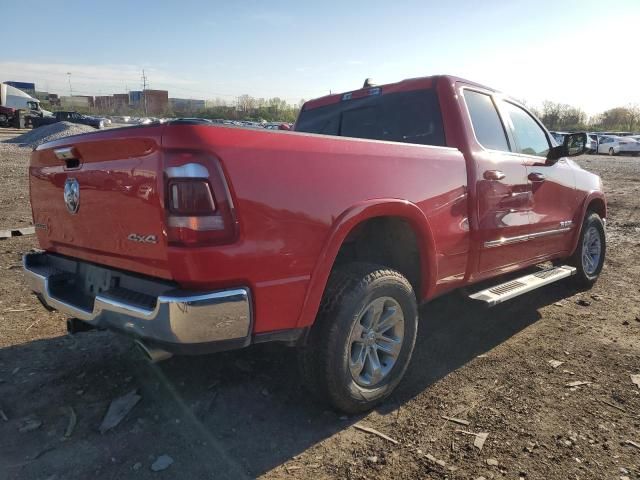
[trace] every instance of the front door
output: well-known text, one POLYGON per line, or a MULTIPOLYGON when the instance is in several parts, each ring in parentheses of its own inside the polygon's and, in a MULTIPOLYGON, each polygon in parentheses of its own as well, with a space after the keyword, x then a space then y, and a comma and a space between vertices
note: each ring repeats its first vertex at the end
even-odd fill
POLYGON ((574 174, 566 159, 562 159, 551 165, 546 164, 546 158, 551 146, 550 140, 546 132, 536 119, 523 108, 510 101, 500 101, 500 107, 512 132, 516 149, 525 164, 531 193, 530 224, 530 232, 527 249, 532 257, 540 257, 560 252, 566 252, 570 247, 573 230, 573 219, 577 203, 575 188, 574 174))

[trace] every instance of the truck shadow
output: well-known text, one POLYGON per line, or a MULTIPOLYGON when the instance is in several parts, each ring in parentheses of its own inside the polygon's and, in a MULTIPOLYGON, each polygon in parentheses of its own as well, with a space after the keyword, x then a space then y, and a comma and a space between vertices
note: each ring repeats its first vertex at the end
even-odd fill
MULTIPOLYGON (((299 383, 294 350, 274 345, 261 345, 240 351, 197 357, 175 358, 158 365, 147 364, 127 340, 105 332, 92 332, 72 337, 59 337, 0 349, 0 404, 10 421, 0 423, 3 454, 0 459, 0 471, 10 472, 8 478, 38 478, 56 473, 63 478, 125 478, 132 474, 132 466, 139 462, 145 467, 135 474, 139 479, 157 475, 149 470, 151 457, 166 454, 175 459, 170 471, 174 478, 205 478, 215 472, 217 478, 253 478, 271 470, 361 419, 343 416, 314 401, 299 383), (116 428, 102 435, 96 431, 111 400, 136 388, 143 399, 116 428), (18 433, 21 418, 34 414, 43 421, 43 428, 27 434, 18 433), (72 436, 60 442, 68 422, 67 410, 74 409, 78 421, 72 436)), ((484 309, 454 293, 436 300, 421 309, 421 323, 413 361, 398 392, 377 411, 384 416, 421 393, 440 379, 505 341, 541 318, 538 309, 576 293, 563 283, 558 283, 492 309, 484 309)))

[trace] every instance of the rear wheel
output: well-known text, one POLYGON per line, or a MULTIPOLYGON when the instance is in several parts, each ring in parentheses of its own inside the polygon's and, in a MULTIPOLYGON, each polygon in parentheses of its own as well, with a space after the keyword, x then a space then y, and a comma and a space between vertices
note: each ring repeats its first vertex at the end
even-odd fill
POLYGON ((338 268, 331 274, 316 321, 311 331, 306 345, 299 349, 299 360, 303 380, 312 392, 338 409, 348 413, 356 413, 368 410, 388 397, 398 385, 408 366, 416 339, 418 314, 415 295, 409 281, 397 271, 366 263, 352 263, 338 268))
POLYGON ((577 268, 575 279, 579 286, 586 288, 591 288, 598 278, 602 270, 604 263, 606 251, 606 239, 603 222, 599 215, 594 212, 588 212, 584 219, 577 248, 572 257, 570 263, 577 268))

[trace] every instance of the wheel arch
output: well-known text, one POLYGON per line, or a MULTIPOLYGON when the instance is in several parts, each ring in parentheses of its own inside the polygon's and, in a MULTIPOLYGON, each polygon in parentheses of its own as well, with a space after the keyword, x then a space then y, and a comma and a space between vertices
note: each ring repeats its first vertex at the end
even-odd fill
POLYGON ((576 250, 582 229, 582 225, 588 211, 593 211, 599 215, 603 220, 603 222, 606 222, 607 211, 606 200, 603 191, 592 191, 585 197, 580 210, 580 214, 576 221, 577 227, 575 231, 570 251, 573 252, 576 250))
POLYGON ((433 234, 426 216, 418 206, 406 200, 396 199, 377 199, 358 203, 345 210, 334 222, 330 232, 313 270, 297 326, 306 327, 313 324, 331 271, 336 262, 340 250, 346 239, 364 223, 378 217, 393 217, 406 221, 411 228, 416 238, 420 261, 420 291, 416 292, 418 302, 431 294, 435 285, 435 279, 437 275, 436 252, 433 234))

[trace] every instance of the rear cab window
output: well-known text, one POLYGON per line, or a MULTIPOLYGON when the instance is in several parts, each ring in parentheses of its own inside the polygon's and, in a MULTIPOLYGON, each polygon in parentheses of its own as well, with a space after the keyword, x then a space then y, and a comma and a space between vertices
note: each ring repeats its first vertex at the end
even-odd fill
POLYGON ((364 97, 351 99, 349 94, 345 94, 340 102, 301 111, 294 130, 302 132, 398 142, 438 146, 446 146, 443 123, 437 93, 432 89, 422 89, 413 91, 375 94, 364 97))
POLYGON ((475 91, 464 89, 464 97, 477 141, 486 149, 502 151, 510 151, 510 149, 505 130, 495 105, 490 95, 475 91))

